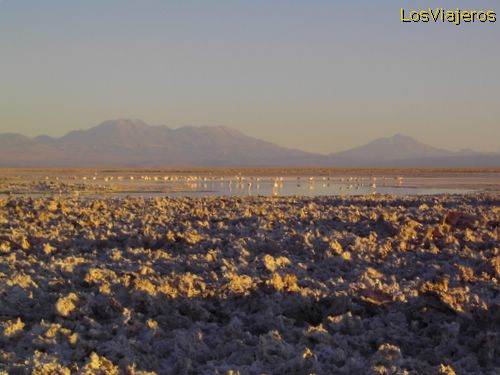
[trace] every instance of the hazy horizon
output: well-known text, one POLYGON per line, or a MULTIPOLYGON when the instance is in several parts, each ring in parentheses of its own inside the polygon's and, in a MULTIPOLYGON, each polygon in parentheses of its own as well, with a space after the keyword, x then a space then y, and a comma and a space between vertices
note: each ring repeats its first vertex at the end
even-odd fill
MULTIPOLYGON (((0 135, 9 133, 16 134, 20 134, 28 137, 34 139, 38 137, 49 136, 57 139, 76 131, 86 131, 100 126, 107 123, 125 121, 139 121, 144 123, 149 126, 165 126, 173 130, 180 129, 184 127, 217 127, 217 125, 187 125, 175 127, 172 127, 165 124, 150 124, 141 119, 137 118, 133 119, 120 118, 118 119, 109 119, 93 126, 87 128, 73 129, 63 134, 54 136, 44 133, 30 135, 17 132, 0 132, 0 135)), ((422 141, 416 137, 409 136, 408 134, 398 133, 393 134, 381 135, 381 136, 367 141, 363 143, 349 145, 342 149, 336 149, 325 152, 317 151, 311 151, 298 147, 294 147, 294 149, 311 152, 324 155, 346 151, 358 147, 366 145, 369 143, 385 138, 393 138, 398 136, 409 137, 420 142, 422 141)), ((426 143, 426 145, 440 149, 444 149, 450 151, 461 151, 466 150, 465 148, 459 149, 448 149, 438 144, 426 143)), ((254 137, 257 139, 270 142, 269 140, 262 137, 254 137)), ((279 146, 286 147, 288 146, 274 142, 272 142, 279 146)), ((239 130, 233 127, 223 126, 227 128, 239 130)), ((249 135, 240 129, 239 131, 246 135, 249 135)), ((480 150, 472 150, 475 151, 482 151, 480 150)))
MULTIPOLYGON (((385 0, 374 3, 367 0, 341 3, 320 0, 271 2, 263 1, 159 1, 141 2, 126 0, 71 2, 64 1, 0 0, 0 132, 13 132, 31 136, 42 135, 61 136, 72 130, 91 128, 106 120, 118 118, 138 118, 150 124, 163 124, 173 128, 189 125, 228 126, 249 135, 288 147, 314 152, 327 153, 343 150, 398 133, 407 135, 434 146, 454 150, 469 148, 479 151, 500 151, 500 105, 500 73, 500 33, 498 24, 466 24, 459 27, 446 24, 402 24, 399 19, 399 8, 412 6, 412 2, 385 0)), ((495 9, 490 1, 442 1, 435 5, 480 9, 495 9)))

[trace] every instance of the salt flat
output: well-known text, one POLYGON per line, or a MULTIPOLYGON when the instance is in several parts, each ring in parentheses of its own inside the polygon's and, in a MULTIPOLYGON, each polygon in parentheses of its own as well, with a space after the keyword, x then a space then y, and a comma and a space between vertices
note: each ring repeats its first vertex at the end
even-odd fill
POLYGON ((71 373, 246 374, 388 374, 492 374, 500 371, 499 229, 499 195, 487 194, 412 196, 303 197, 107 198, 94 199, 59 196, 39 198, 15 197, 0 198, 0 371, 11 373, 67 374, 71 373))
POLYGON ((461 194, 486 191, 493 192, 500 192, 500 170, 495 168, 471 169, 363 169, 309 168, 226 168, 204 169, 195 169, 0 169, 0 196, 15 195, 35 196, 60 195, 79 195, 91 197, 117 196, 168 197, 239 196, 318 196, 379 194, 404 196, 408 195, 461 194))

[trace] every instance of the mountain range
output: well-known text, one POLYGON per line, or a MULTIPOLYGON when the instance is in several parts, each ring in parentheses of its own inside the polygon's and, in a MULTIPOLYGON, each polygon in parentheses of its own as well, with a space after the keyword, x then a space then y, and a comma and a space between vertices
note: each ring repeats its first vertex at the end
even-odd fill
POLYGON ((455 152, 429 146, 410 137, 398 134, 394 136, 375 140, 367 144, 344 151, 326 155, 287 148, 246 135, 236 130, 222 126, 184 127, 173 129, 166 126, 151 126, 140 120, 121 119, 108 121, 90 129, 73 131, 59 138, 40 136, 33 138, 14 133, 0 133, 0 167, 125 167, 242 166, 303 166, 360 167, 500 167, 500 153, 481 153, 469 150, 455 152))

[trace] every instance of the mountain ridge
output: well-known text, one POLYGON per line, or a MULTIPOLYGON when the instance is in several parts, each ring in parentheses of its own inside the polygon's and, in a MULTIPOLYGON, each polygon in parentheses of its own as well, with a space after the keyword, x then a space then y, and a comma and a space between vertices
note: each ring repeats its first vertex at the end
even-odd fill
POLYGON ((366 167, 442 166, 451 167, 495 167, 500 166, 500 153, 482 153, 467 149, 455 152, 431 146, 403 134, 379 138, 360 146, 327 155, 283 147, 270 142, 249 136, 238 130, 224 126, 188 126, 173 128, 163 125, 150 125, 139 119, 119 119, 106 121, 89 129, 71 131, 61 137, 53 137, 42 135, 32 138, 16 133, 0 133, 0 167, 113 167, 212 166, 253 166, 258 167, 279 166, 366 167))

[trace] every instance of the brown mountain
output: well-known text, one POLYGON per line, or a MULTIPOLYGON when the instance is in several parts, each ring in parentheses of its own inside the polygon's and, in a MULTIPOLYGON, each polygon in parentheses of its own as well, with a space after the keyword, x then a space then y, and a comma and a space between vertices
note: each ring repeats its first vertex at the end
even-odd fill
POLYGON ((236 130, 219 126, 192 127, 190 126, 174 129, 164 126, 151 126, 139 120, 124 119, 108 121, 88 130, 73 131, 60 138, 40 136, 33 139, 15 134, 0 134, 0 166, 60 167, 65 166, 83 167, 100 166, 139 167, 182 166, 301 166, 326 165, 329 160, 327 156, 286 148, 248 136, 236 130))
POLYGON ((60 138, 45 136, 29 138, 22 135, 10 133, 0 134, 0 166, 5 167, 128 167, 213 166, 310 166, 355 167, 500 167, 500 153, 485 154, 467 150, 454 152, 429 146, 414 139, 403 135, 377 139, 365 145, 341 152, 328 155, 323 155, 282 147, 275 144, 251 137, 231 128, 216 126, 193 127, 189 126, 174 129, 164 126, 151 126, 140 120, 121 119, 105 122, 91 129, 73 131, 60 138))
POLYGON ((391 137, 380 138, 361 146, 344 151, 330 154, 331 160, 333 164, 338 166, 363 167, 496 167, 500 166, 500 153, 481 153, 470 150, 463 150, 456 152, 430 146, 412 138, 401 134, 397 134, 391 137))

